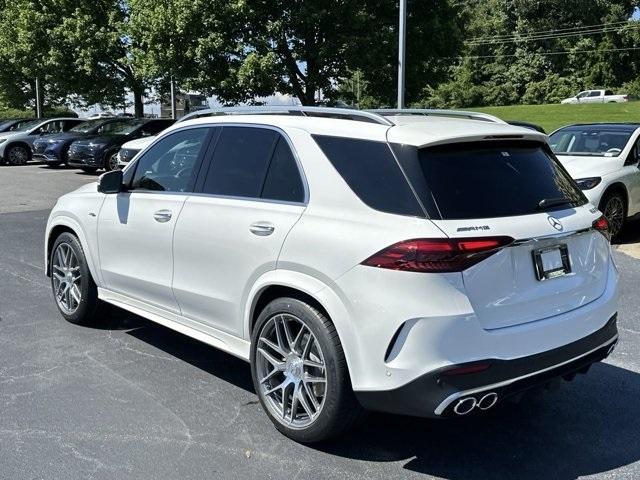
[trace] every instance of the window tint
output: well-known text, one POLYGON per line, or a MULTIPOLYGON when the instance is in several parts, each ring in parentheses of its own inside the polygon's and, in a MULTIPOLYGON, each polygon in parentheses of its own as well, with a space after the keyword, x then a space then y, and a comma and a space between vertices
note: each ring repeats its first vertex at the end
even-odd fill
POLYGON ((65 132, 68 131, 77 125, 78 125, 84 122, 80 120, 68 120, 64 122, 64 126, 63 128, 65 132))
POLYGON ((315 140, 333 165, 356 195, 371 208, 385 212, 404 215, 425 216, 408 184, 387 143, 355 139, 324 136, 314 136, 315 140))
POLYGON ((208 131, 209 130, 205 128, 183 130, 169 135, 159 141, 143 154, 137 162, 131 188, 147 190, 177 192, 191 191, 196 173, 196 168, 198 157, 204 146, 208 131))
POLYGON ((599 97, 600 95, 600 91, 596 90, 589 92, 589 97, 599 97))
POLYGON ((555 209, 563 209, 584 204, 586 200, 565 171, 560 166, 537 142, 500 142, 492 145, 473 143, 421 149, 410 147, 393 146, 395 150, 404 152, 399 157, 411 181, 431 216, 444 219, 479 219, 532 214, 555 209), (566 199, 568 203, 545 208, 540 206, 540 201, 566 199))
POLYGON ((171 125, 174 122, 170 120, 152 120, 143 125, 140 131, 141 131, 142 136, 153 136, 158 134, 165 129, 171 125))
POLYGON ((232 196, 255 198, 260 197, 264 180, 279 134, 273 130, 263 128, 245 127, 224 127, 216 145, 212 160, 208 171, 203 189, 204 193, 232 196))
POLYGON ((261 197, 267 199, 294 202, 304 202, 304 189, 298 166, 289 146, 284 138, 280 137, 273 155, 266 177, 261 197))
POLYGON ((49 134, 58 133, 62 131, 63 125, 63 121, 59 120, 55 121, 48 122, 41 127, 40 127, 39 131, 40 133, 49 134))

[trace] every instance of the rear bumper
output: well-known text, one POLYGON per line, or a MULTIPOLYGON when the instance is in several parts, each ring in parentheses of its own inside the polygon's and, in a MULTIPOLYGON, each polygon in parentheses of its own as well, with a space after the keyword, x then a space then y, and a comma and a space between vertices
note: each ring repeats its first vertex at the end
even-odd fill
POLYGON ((495 404, 507 398, 518 395, 525 391, 548 383, 554 379, 564 377, 569 378, 578 373, 585 373, 589 366, 604 359, 610 354, 618 339, 616 320, 618 314, 614 314, 601 329, 581 339, 561 347, 537 354, 510 360, 490 358, 463 364, 447 366, 423 375, 402 387, 386 391, 365 391, 355 392, 361 404, 368 409, 415 416, 438 417, 456 416, 454 410, 459 403, 465 402, 459 412, 470 413, 485 395, 492 394, 491 401, 487 400, 486 404, 490 409, 495 404), (451 375, 452 370, 481 364, 490 366, 484 370, 468 374, 451 375), (497 402, 493 401, 494 393, 497 402))

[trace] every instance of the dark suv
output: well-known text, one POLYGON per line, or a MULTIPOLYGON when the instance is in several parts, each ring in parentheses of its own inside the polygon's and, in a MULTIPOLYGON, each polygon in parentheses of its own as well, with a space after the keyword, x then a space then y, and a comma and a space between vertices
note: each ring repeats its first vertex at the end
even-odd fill
POLYGON ((67 164, 71 166, 78 167, 87 172, 93 172, 99 169, 112 170, 117 167, 117 153, 123 143, 138 138, 156 135, 175 122, 170 119, 120 119, 110 124, 108 132, 98 133, 73 142, 69 148, 67 164))

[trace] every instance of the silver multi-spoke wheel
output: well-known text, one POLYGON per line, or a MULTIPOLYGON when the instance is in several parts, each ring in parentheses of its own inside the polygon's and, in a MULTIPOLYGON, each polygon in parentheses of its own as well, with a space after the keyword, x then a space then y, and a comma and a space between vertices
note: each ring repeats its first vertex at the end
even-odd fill
POLYGON ((270 412, 279 422, 290 428, 298 429, 307 427, 312 424, 321 412, 325 403, 327 378, 324 356, 318 341, 307 325, 295 316, 287 313, 282 313, 273 316, 266 321, 259 334, 256 355, 256 369, 259 386, 259 393, 270 412))
POLYGON ((614 195, 607 200, 603 212, 609 223, 611 235, 613 236, 617 235, 621 231, 624 221, 624 206, 622 198, 616 195, 614 195))
POLYGON ((118 160, 117 153, 114 153, 109 156, 107 163, 107 167, 106 170, 109 171, 116 170, 118 167, 118 160))
POLYGON ((69 315, 75 313, 80 305, 82 298, 80 264, 76 255, 70 245, 66 243, 60 243, 57 247, 53 254, 52 265, 52 274, 53 288, 56 301, 59 307, 64 313, 69 315))

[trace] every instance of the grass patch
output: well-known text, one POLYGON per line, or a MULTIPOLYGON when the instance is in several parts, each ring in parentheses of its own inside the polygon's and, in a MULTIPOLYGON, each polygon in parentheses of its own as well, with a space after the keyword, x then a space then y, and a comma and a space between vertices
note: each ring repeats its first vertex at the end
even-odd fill
POLYGON ((525 105, 473 108, 467 109, 494 115, 504 120, 518 120, 531 122, 540 125, 549 133, 558 128, 569 124, 578 123, 607 122, 640 122, 640 101, 633 101, 624 103, 592 104, 573 105, 569 104, 525 105))

